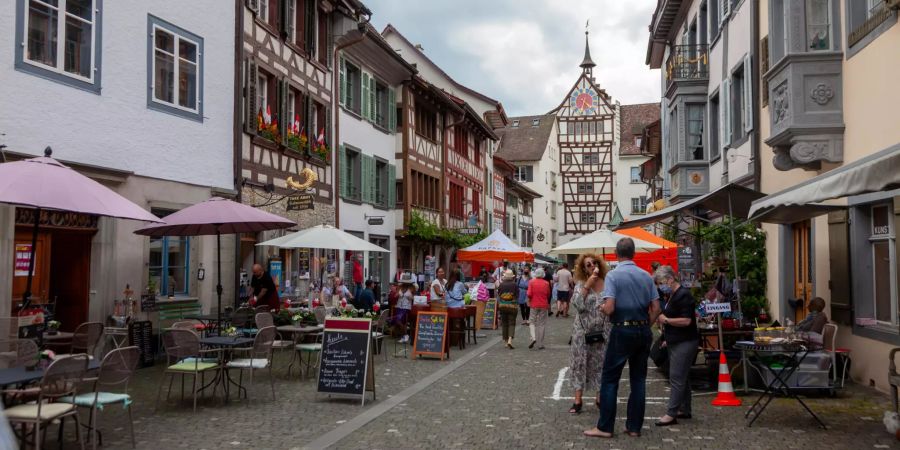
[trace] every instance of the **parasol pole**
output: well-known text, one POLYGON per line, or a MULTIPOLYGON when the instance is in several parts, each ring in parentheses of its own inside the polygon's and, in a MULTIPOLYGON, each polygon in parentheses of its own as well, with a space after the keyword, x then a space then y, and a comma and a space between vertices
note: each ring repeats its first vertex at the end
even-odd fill
POLYGON ((738 263, 738 259, 736 251, 736 244, 734 224, 734 217, 732 207, 732 196, 729 190, 728 199, 729 215, 730 217, 729 226, 731 237, 732 256, 735 276, 735 280, 733 287, 738 305, 738 310, 742 316, 743 314, 741 302, 740 279, 738 263))
POLYGON ((26 286, 22 299, 22 303, 18 311, 20 312, 25 310, 29 306, 32 293, 33 273, 35 264, 37 240, 39 229, 41 211, 41 207, 36 207, 34 213, 33 230, 30 252, 26 286))
POLYGON ((217 223, 216 228, 217 254, 217 284, 216 288, 217 296, 217 328, 221 336, 222 308, 222 294, 223 292, 221 272, 221 236, 219 228, 221 225, 217 223))

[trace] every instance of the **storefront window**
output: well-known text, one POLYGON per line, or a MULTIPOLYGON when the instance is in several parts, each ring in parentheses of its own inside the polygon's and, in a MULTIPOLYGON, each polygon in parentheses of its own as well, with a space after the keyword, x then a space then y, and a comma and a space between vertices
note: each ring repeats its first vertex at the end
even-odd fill
MULTIPOLYGON (((156 288, 161 295, 189 295, 190 237, 163 237, 161 238, 151 238, 149 248, 149 271, 150 281, 156 288)), ((162 218, 174 212, 170 210, 152 209, 151 212, 158 217, 162 218)))
POLYGON ((878 322, 897 326, 898 289, 897 268, 897 257, 895 249, 895 239, 891 225, 891 210, 887 204, 873 206, 871 210, 872 216, 870 242, 872 247, 873 287, 873 296, 875 311, 875 317, 878 322))

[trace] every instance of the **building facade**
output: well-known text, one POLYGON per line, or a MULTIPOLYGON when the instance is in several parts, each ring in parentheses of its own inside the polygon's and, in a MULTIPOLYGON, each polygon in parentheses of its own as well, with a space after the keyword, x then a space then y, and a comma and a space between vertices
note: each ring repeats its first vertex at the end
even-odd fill
MULTIPOLYGON (((0 22, 4 30, 0 56, 5 61, 0 92, 8 113, 0 116, 2 161, 38 156, 50 145, 53 156, 81 173, 95 179, 160 217, 213 196, 234 197, 233 161, 234 117, 234 27, 236 11, 234 4, 205 0, 188 4, 165 0, 151 3, 115 2, 98 0, 46 2, 18 0, 0 6, 0 22)), ((149 289, 162 295, 199 300, 206 309, 215 303, 215 238, 199 237, 150 239, 132 234, 142 223, 51 212, 44 214, 37 248, 34 293, 38 303, 56 302, 56 314, 66 331, 85 321, 105 321, 128 285, 137 295, 149 289), (211 274, 198 280, 201 267, 211 274)), ((13 273, 13 252, 29 253, 32 210, 2 206, 0 214, 0 315, 8 316, 24 289, 26 274, 13 273)), ((233 237, 223 237, 223 280, 233 277, 233 237)), ((233 286, 225 284, 225 298, 234 295, 233 286)))
POLYGON ((646 104, 624 105, 619 106, 620 116, 620 123, 615 158, 615 184, 614 195, 616 206, 625 220, 645 214, 652 199, 652 194, 641 178, 641 166, 651 158, 642 145, 642 141, 646 127, 652 123, 659 120, 660 103, 647 103, 646 104))
MULTIPOLYGON (((761 190, 766 193, 779 192, 850 163, 861 161, 880 153, 900 151, 900 133, 893 118, 900 96, 891 86, 900 68, 896 52, 900 45, 897 6, 891 7, 885 2, 858 0, 833 0, 811 1, 774 0, 760 3, 757 43, 763 55, 761 93, 761 135, 766 145, 761 160, 761 190)), ((764 224, 768 262, 768 295, 775 317, 795 319, 806 315, 809 298, 822 297, 827 302, 826 313, 838 325, 837 346, 851 349, 853 362, 849 374, 855 381, 887 391, 888 351, 900 344, 898 248, 897 231, 900 226, 900 190, 885 190, 832 202, 847 209, 787 224, 764 224)))

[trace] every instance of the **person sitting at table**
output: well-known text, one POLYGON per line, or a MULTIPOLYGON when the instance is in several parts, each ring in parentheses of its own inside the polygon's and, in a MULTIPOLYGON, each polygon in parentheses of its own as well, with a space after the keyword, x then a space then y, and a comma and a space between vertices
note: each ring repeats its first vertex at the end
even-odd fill
POLYGON ((448 308, 459 308, 465 306, 464 297, 467 291, 467 288, 465 284, 462 280, 462 275, 461 270, 457 269, 451 271, 446 287, 447 290, 446 301, 448 308))
POLYGON ((280 304, 278 296, 277 289, 271 274, 264 270, 260 264, 254 264, 252 267, 252 276, 250 284, 253 292, 253 296, 251 303, 252 306, 260 306, 265 305, 274 310, 280 309, 280 304))
POLYGON ((375 298, 373 290, 374 283, 373 280, 365 280, 364 289, 361 290, 359 296, 352 300, 355 308, 367 311, 371 311, 375 302, 375 298))
POLYGON ((825 307, 825 301, 820 297, 816 297, 809 301, 808 307, 809 313, 803 320, 798 323, 796 327, 797 331, 816 333, 819 335, 823 334, 824 327, 828 322, 828 318, 823 311, 825 307))

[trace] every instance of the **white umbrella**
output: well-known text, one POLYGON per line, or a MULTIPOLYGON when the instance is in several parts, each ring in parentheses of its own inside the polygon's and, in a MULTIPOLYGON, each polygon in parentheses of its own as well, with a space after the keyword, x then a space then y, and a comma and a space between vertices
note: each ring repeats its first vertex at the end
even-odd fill
POLYGON ((587 252, 600 252, 605 253, 606 249, 614 249, 618 241, 623 238, 630 238, 634 241, 636 250, 654 250, 663 248, 659 245, 629 236, 611 231, 606 228, 601 228, 588 235, 584 236, 552 249, 549 253, 558 254, 579 254, 587 252))
POLYGON ((349 251, 366 251, 389 252, 389 250, 364 240, 328 225, 319 225, 298 232, 257 244, 257 246, 272 246, 282 248, 297 248, 330 249, 349 251))

